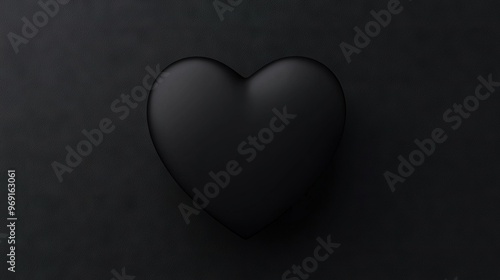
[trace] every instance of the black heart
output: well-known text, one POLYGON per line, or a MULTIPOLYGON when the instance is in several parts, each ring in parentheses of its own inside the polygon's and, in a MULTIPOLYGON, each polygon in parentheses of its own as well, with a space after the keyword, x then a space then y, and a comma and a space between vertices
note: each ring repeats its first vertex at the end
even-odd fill
POLYGON ((151 135, 159 156, 177 183, 197 202, 190 206, 203 209, 225 226, 244 238, 250 237, 271 223, 304 196, 331 159, 341 137, 345 119, 345 102, 341 86, 334 74, 325 66, 311 59, 294 57, 282 59, 269 64, 250 77, 245 79, 228 67, 214 60, 203 58, 188 58, 174 63, 162 72, 169 75, 157 81, 148 100, 148 121, 151 135))

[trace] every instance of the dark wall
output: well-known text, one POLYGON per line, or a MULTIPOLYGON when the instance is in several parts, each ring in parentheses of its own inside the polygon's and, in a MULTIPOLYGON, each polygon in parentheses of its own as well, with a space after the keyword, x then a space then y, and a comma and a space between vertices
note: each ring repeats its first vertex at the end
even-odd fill
POLYGON ((123 268, 137 279, 281 279, 284 272, 313 254, 318 238, 330 236, 340 247, 310 275, 310 279, 474 279, 498 279, 500 254, 499 163, 500 88, 454 131, 443 119, 443 112, 474 92, 480 75, 500 81, 500 22, 498 1, 402 1, 403 10, 348 64, 339 46, 342 41, 353 45, 356 26, 362 27, 373 19, 370 10, 386 9, 388 1, 283 1, 245 0, 221 21, 210 0, 166 1, 70 1, 26 44, 21 44, 17 55, 8 39, 9 31, 21 35, 22 17, 32 18, 41 8, 36 1, 8 1, 0 3, 0 141, 0 217, 4 222, 7 214, 7 168, 15 168, 17 175, 16 273, 7 272, 7 241, 0 242, 1 279, 110 279, 123 268), (317 185, 319 192, 307 203, 249 240, 243 240, 203 213, 186 225, 177 207, 180 202, 189 202, 189 198, 174 182, 157 155, 149 135, 146 118, 146 102, 142 102, 122 121, 109 109, 113 101, 142 83, 146 66, 166 68, 172 62, 190 56, 203 56, 220 60, 246 77, 273 60, 287 56, 304 56, 323 62, 337 75, 343 87, 347 104, 347 120, 343 138, 332 164, 317 185), (54 161, 65 162, 65 145, 75 147, 84 137, 81 130, 97 128, 102 118, 110 118, 116 128, 60 183, 51 166, 54 161), (434 128, 443 128, 448 137, 405 182, 396 184, 394 193, 383 176, 386 171, 397 173, 399 154, 406 158, 416 147, 413 140, 429 138, 434 128))

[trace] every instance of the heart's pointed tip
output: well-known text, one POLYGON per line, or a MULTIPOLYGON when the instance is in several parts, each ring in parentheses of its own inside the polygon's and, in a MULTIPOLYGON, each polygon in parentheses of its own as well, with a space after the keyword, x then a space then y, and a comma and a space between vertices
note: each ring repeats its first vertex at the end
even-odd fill
POLYGON ((232 232, 236 235, 242 239, 247 240, 254 236, 258 232, 252 232, 242 231, 236 230, 229 228, 231 232, 232 232))
POLYGON ((237 235, 244 240, 248 240, 249 239, 253 236, 255 235, 237 235))
POLYGON ((245 240, 247 240, 253 237, 259 233, 261 230, 262 232, 262 228, 255 230, 249 230, 245 229, 245 230, 240 229, 236 229, 229 227, 227 228, 236 235, 245 240))

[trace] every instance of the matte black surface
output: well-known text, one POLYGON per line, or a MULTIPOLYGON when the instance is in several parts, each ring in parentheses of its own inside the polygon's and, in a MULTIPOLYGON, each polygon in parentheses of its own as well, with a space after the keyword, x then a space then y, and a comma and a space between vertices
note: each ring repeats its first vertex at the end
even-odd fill
MULTIPOLYGON (((449 280, 453 279, 490 280, 499 279, 500 245, 500 131, 500 98, 496 92, 456 131, 447 131, 449 139, 392 194, 383 176, 385 170, 397 170, 399 154, 406 156, 415 148, 414 139, 428 138, 435 127, 444 127, 442 112, 474 92, 479 75, 494 74, 494 80, 500 80, 500 32, 499 1, 401 1, 405 9, 348 65, 339 47, 342 41, 352 43, 355 26, 362 26, 372 19, 370 11, 386 8, 388 1, 358 0, 347 1, 261 0, 244 1, 221 22, 211 2, 198 0, 172 1, 168 0, 70 1, 16 56, 6 36, 11 31, 20 33, 24 16, 30 17, 40 9, 36 1, 0 1, 0 92, 0 232, 5 232, 7 168, 16 168, 18 181, 17 279, 41 280, 78 279, 90 280, 114 278, 110 271, 123 268, 137 280, 279 279, 286 270, 312 254, 318 236, 332 235, 332 240, 343 245, 310 276, 309 280, 368 279, 449 280), (166 171, 151 140, 147 124, 146 101, 142 102, 122 121, 110 109, 110 103, 142 82, 147 65, 163 68, 180 59, 193 56, 208 57, 222 62, 244 76, 248 76, 272 61, 286 56, 304 56, 319 61, 333 71, 342 83, 347 105, 345 130, 332 164, 317 185, 319 190, 298 222, 279 220, 248 240, 243 240, 203 212, 187 226, 177 208, 180 202, 189 203, 190 199, 166 171), (82 129, 94 129, 104 117, 112 119, 116 128, 61 184, 51 168, 52 161, 64 161, 67 145, 74 146, 83 139, 82 129)), ((6 269, 6 241, 0 243, 0 279, 15 279, 6 269)))

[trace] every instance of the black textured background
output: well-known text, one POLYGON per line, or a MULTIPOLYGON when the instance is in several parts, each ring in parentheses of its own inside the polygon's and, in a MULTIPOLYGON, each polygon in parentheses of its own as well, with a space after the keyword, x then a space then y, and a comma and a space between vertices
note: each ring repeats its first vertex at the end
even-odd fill
POLYGON ((442 121, 442 112, 474 92, 478 76, 491 74, 500 81, 500 4, 496 1, 401 1, 404 9, 361 54, 353 56, 353 63, 347 64, 339 48, 341 41, 352 43, 355 25, 362 27, 372 19, 369 10, 386 8, 388 1, 363 1, 245 0, 220 22, 210 0, 160 1, 71 1, 16 55, 6 37, 9 32, 20 33, 23 16, 31 17, 39 8, 35 1, 6 0, 0 3, 0 90, 0 233, 5 232, 7 168, 16 168, 18 213, 17 240, 17 274, 7 272, 5 239, 0 244, 0 279, 112 279, 111 270, 123 268, 137 280, 156 279, 280 279, 283 272, 312 254, 318 237, 332 236, 332 241, 343 244, 309 279, 461 279, 499 279, 500 242, 499 173, 500 139, 500 91, 493 95, 455 132, 442 121), (186 226, 177 208, 178 203, 190 200, 173 181, 158 157, 149 136, 146 120, 146 102, 141 103, 126 120, 119 121, 109 108, 112 101, 141 83, 147 65, 165 67, 176 60, 190 56, 204 56, 219 60, 246 76, 273 60, 287 56, 304 56, 318 60, 334 71, 342 83, 347 103, 347 120, 344 136, 329 173, 320 180, 321 192, 298 222, 289 223, 284 218, 250 240, 242 240, 205 214, 193 218, 191 225, 186 226), (413 139, 427 138, 435 127, 445 127, 450 138, 392 194, 383 176, 383 171, 397 169, 399 153, 405 156, 414 148, 413 139), (117 128, 60 184, 50 166, 53 161, 64 161, 66 145, 75 146, 83 137, 80 130, 96 128, 103 117, 111 117, 117 128))

